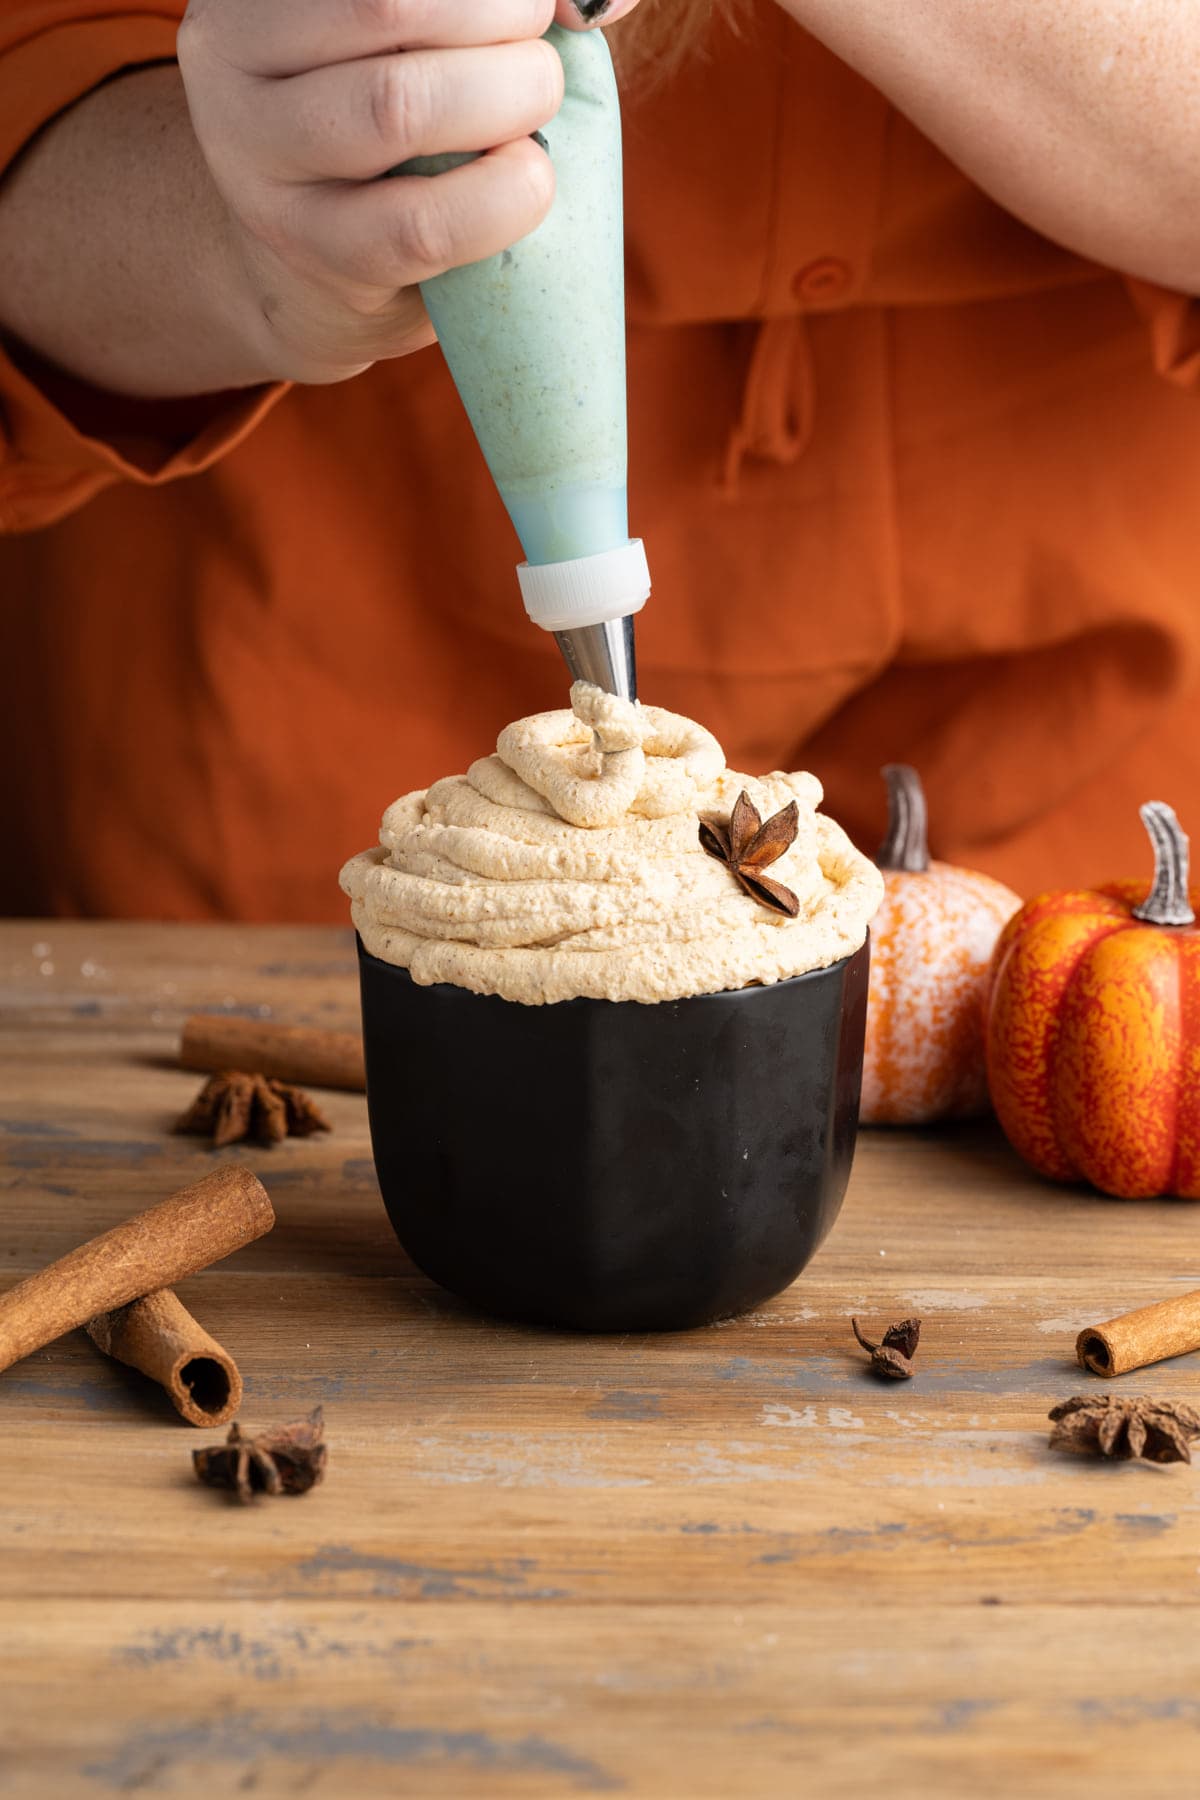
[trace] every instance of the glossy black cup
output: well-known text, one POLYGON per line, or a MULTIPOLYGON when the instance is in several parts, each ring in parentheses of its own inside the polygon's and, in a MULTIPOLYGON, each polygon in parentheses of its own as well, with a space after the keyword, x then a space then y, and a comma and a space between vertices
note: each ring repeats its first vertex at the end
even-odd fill
POLYGON ((868 946, 832 967, 772 985, 649 1005, 582 999, 528 1007, 446 985, 419 987, 405 971, 370 956, 359 943, 370 1130, 378 1176, 391 1223, 410 1258, 432 1279, 489 1312, 535 1323, 601 1332, 689 1328, 743 1311, 784 1289, 805 1266, 836 1220, 848 1179, 856 1134, 867 996, 868 946))

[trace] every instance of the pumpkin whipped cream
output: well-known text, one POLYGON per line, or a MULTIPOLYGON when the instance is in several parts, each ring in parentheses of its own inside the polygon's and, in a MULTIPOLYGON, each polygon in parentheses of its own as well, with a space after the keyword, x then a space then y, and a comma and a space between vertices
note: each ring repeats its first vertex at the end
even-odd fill
POLYGON ((476 761, 468 771, 396 800, 383 817, 379 847, 351 858, 339 877, 367 952, 407 970, 419 985, 446 983, 531 1006, 582 997, 651 1003, 783 980, 833 963, 860 947, 883 892, 882 877, 834 822, 820 814, 821 784, 809 773, 744 776, 726 769, 723 749, 703 727, 659 708, 623 701, 585 683, 574 684, 571 709, 535 715, 503 730, 495 754, 476 761), (702 821, 727 836, 732 810, 743 790, 765 820, 796 802, 797 833, 768 871, 796 897, 794 918, 756 900, 701 842, 702 821))

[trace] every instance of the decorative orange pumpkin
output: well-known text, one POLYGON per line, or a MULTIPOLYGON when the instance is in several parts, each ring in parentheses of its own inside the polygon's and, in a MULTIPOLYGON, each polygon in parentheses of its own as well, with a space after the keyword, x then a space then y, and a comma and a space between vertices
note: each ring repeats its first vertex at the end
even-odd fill
POLYGON ((1000 929, 1021 903, 1018 895, 986 875, 929 859, 925 795, 917 771, 905 765, 888 765, 882 772, 888 786, 890 828, 875 860, 884 875, 885 897, 871 927, 872 948, 861 1117, 866 1124, 919 1124, 945 1118, 972 1116, 988 1110, 982 1028, 982 1003, 989 960, 1000 929))
POLYGON ((1087 1180, 1108 1194, 1128 1198, 1174 1195, 1200 1199, 1200 933, 1188 894, 1188 842, 1170 806, 1155 802, 1140 808, 1156 854, 1153 885, 1123 881, 1092 891, 1052 892, 1031 900, 1006 927, 996 947, 987 1002, 986 1035, 990 1091, 997 1115, 1014 1148, 1043 1175, 1062 1181, 1087 1180))

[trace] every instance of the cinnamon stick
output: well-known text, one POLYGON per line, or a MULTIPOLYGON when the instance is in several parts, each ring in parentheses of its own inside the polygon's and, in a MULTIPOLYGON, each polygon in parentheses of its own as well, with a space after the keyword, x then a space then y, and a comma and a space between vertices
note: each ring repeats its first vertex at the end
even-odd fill
POLYGON ((361 1034, 314 1027, 281 1025, 230 1015, 190 1015, 183 1027, 180 1061, 184 1068, 215 1072, 237 1069, 303 1085, 364 1092, 365 1074, 361 1034))
POLYGON ((1196 1290, 1131 1312, 1104 1323, 1086 1328, 1077 1338, 1076 1349, 1080 1366, 1105 1378, 1120 1375, 1159 1361, 1200 1349, 1200 1290, 1196 1290))
POLYGON ((275 1219, 267 1192, 248 1168, 229 1164, 83 1245, 0 1297, 0 1372, 70 1330, 211 1265, 269 1231, 275 1219))
POLYGON ((210 1428, 224 1423, 236 1415, 242 1398, 242 1379, 233 1358, 199 1325, 170 1288, 162 1288, 113 1311, 103 1313, 87 1322, 87 1333, 102 1352, 139 1370, 166 1390, 180 1415, 191 1425, 210 1428))

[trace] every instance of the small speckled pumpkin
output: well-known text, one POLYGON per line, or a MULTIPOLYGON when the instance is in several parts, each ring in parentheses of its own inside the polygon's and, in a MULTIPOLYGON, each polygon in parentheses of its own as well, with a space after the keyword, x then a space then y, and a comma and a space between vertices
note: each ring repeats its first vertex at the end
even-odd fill
POLYGON ((1048 893, 1029 901, 1006 926, 996 947, 985 1015, 989 1079, 995 1110, 1014 1148, 1042 1174, 1063 1181, 1086 1180, 1114 1197, 1143 1198, 1165 1194, 1200 1199, 1200 930, 1193 907, 1200 906, 1200 893, 1188 890, 1188 842, 1170 806, 1153 801, 1140 809, 1156 853, 1153 883, 1119 882, 1095 890, 1048 893))
POLYGON ((940 1119, 970 1117, 988 1111, 981 1009, 988 966, 1000 930, 1021 904, 1018 896, 990 876, 929 859, 924 791, 916 771, 905 765, 890 765, 883 770, 889 794, 889 830, 875 859, 885 878, 885 899, 871 926, 872 950, 861 1115, 865 1124, 921 1124, 940 1119))

